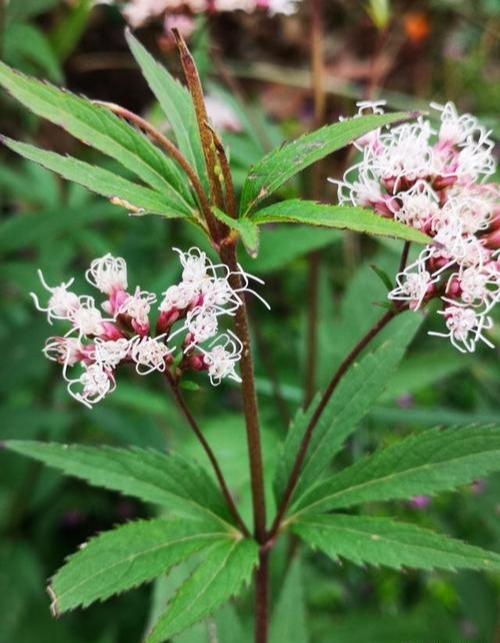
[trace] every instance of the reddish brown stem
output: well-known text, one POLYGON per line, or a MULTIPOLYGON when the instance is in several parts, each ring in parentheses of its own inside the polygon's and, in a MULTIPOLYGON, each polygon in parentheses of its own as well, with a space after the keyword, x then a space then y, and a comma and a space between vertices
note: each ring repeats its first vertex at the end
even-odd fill
POLYGON ((203 434, 194 417, 188 407, 180 391, 176 382, 170 374, 166 372, 166 377, 176 401, 188 423, 204 450, 211 464, 224 497, 230 512, 234 519, 236 524, 240 530, 247 538, 251 536, 239 513, 229 490, 220 466, 214 453, 203 434))
MULTIPOLYGON (((240 362, 240 367, 242 382, 241 388, 243 407, 245 418, 250 468, 255 537, 260 544, 264 543, 266 536, 266 513, 261 443, 260 434, 258 409, 255 386, 253 361, 250 343, 250 336, 246 303, 242 294, 243 305, 238 308, 235 314, 235 332, 243 347, 240 362)), ((243 286, 236 257, 236 251, 234 245, 226 245, 221 247, 220 254, 221 259, 231 272, 229 280, 232 288, 237 291, 241 292, 243 286)))
MULTIPOLYGON (((173 29, 173 33, 175 37, 180 56, 181 64, 192 99, 196 115, 210 188, 213 203, 220 208, 224 208, 222 190, 215 171, 217 161, 212 133, 207 125, 208 121, 202 86, 194 60, 183 38, 177 30, 173 29)), ((210 212, 207 221, 212 240, 217 243, 225 234, 225 227, 210 212)))
POLYGON ((282 520, 288 507, 294 490, 298 482, 301 470, 314 430, 317 425, 319 420, 338 384, 346 372, 361 352, 370 342, 399 312, 395 309, 391 309, 376 323, 345 358, 335 373, 323 395, 307 427, 301 444, 282 500, 275 519, 270 531, 269 538, 274 538, 279 530, 282 520))
POLYGON ((255 643, 267 643, 268 635, 268 588, 269 582, 268 561, 270 550, 262 546, 259 555, 259 564, 255 574, 255 643))

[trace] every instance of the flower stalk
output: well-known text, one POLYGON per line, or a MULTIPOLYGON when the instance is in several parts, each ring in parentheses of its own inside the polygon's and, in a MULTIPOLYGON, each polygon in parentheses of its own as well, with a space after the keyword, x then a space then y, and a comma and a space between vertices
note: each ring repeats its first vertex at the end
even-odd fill
POLYGON ((376 323, 357 344, 342 362, 329 383, 306 429, 303 439, 299 448, 293 468, 279 508, 269 534, 270 539, 275 538, 278 532, 292 497, 293 492, 299 480, 301 471, 313 433, 327 405, 341 380, 349 368, 361 352, 387 325, 399 312, 397 308, 391 308, 376 323))

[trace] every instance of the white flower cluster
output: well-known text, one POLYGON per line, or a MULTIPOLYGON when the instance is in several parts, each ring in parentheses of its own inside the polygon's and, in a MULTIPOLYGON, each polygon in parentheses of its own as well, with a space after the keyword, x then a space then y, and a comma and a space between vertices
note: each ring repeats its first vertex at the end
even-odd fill
POLYGON ((180 353, 175 361, 181 373, 187 370, 207 371, 212 384, 217 385, 226 377, 240 382, 235 368, 241 356, 242 348, 240 341, 231 331, 219 332, 219 318, 224 315, 233 316, 241 305, 243 293, 252 293, 262 300, 249 286, 249 279, 259 280, 246 273, 238 266, 238 273, 233 273, 223 264, 214 265, 201 250, 192 247, 187 253, 174 248, 179 255, 182 268, 182 280, 165 291, 158 307, 159 311, 155 332, 151 333, 150 312, 157 299, 155 294, 136 288, 132 293, 128 293, 127 270, 125 260, 108 254, 93 261, 86 273, 86 280, 108 298, 101 304, 104 316, 92 296, 79 295, 69 290, 74 280, 50 288, 39 270, 40 282, 50 294, 46 307, 41 305, 36 295, 32 293, 37 309, 46 313, 50 325, 55 320, 65 320, 72 326, 64 336, 56 336, 48 338, 43 352, 47 358, 61 364, 69 393, 76 399, 90 408, 116 388, 115 370, 122 363, 133 363, 138 374, 145 375, 155 371, 164 372, 173 364, 176 350, 180 353), (242 286, 233 287, 234 280, 242 286), (175 343, 176 338, 183 342, 175 343))
MULTIPOLYGON (((250 13, 259 10, 268 11, 271 15, 280 14, 290 15, 296 11, 298 0, 130 0, 124 7, 124 16, 131 26, 136 28, 141 26, 150 20, 166 15, 167 19, 174 16, 189 14, 196 14, 204 12, 227 12, 239 10, 250 13)), ((180 27, 179 23, 172 26, 180 27)))
MULTIPOLYGON (((443 106, 430 104, 439 113, 440 125, 436 131, 423 117, 413 123, 400 125, 388 131, 378 129, 354 143, 362 152, 362 160, 347 171, 338 185, 339 203, 373 208, 378 214, 423 231, 433 240, 421 253, 417 260, 396 276, 397 286, 389 294, 390 299, 415 310, 438 296, 441 300, 446 332, 430 334, 449 338, 452 344, 461 352, 473 352, 479 340, 492 347, 484 333, 493 326, 491 311, 500 298, 500 192, 498 184, 485 183, 497 168, 493 154, 494 143, 474 117, 468 114, 459 115, 451 102, 443 106)), ((359 114, 383 113, 383 103, 365 103, 359 104, 359 114)))

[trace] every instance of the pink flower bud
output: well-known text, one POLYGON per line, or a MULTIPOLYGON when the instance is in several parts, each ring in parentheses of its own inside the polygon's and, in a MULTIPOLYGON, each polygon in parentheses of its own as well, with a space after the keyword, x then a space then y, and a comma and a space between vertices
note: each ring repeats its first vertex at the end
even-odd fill
POLYGON ((98 336, 105 340, 116 340, 124 337, 123 333, 111 322, 104 321, 102 322, 103 332, 98 336))
POLYGON ((490 249, 495 250, 500 248, 500 227, 484 237, 484 246, 490 249))
POLYGON ((131 325, 133 329, 139 336, 143 337, 148 335, 150 327, 149 320, 142 322, 132 318, 131 321, 131 325))
POLYGON ((448 188, 452 186, 456 183, 457 179, 458 178, 454 175, 450 176, 439 176, 435 177, 432 183, 432 187, 437 191, 442 190, 448 188))
POLYGON ((204 356, 200 354, 194 354, 189 357, 188 364, 191 369, 195 371, 202 371, 207 369, 208 365, 205 363, 204 356))
POLYGON ((461 294, 462 290, 459 279, 455 278, 451 279, 448 285, 447 290, 447 294, 452 297, 454 298, 458 298, 461 294))

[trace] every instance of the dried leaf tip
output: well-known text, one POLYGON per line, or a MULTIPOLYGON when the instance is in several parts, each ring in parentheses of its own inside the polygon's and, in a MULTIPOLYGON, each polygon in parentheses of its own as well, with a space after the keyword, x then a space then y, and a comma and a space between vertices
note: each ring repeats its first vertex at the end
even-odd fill
POLYGON ((51 585, 47 585, 47 592, 49 595, 51 599, 50 609, 51 613, 54 618, 59 618, 60 614, 58 606, 58 600, 56 595, 51 585))

